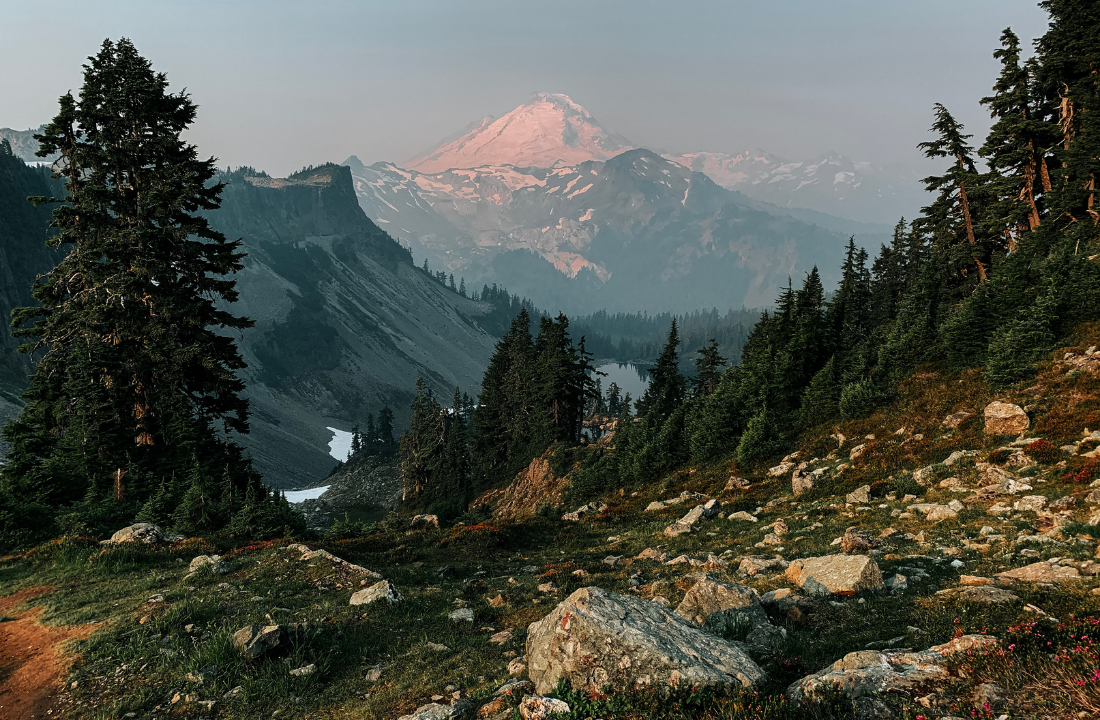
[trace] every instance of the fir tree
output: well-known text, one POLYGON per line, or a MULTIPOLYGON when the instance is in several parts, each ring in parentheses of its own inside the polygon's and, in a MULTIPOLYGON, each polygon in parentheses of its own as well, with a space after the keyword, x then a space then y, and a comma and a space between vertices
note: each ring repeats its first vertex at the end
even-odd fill
POLYGON ((984 375, 988 383, 999 390, 1029 377, 1033 374, 1033 364, 1049 352, 1054 343, 1055 338, 1051 328, 1058 317, 1058 304, 1056 290, 1052 287, 1037 298, 1034 304, 1023 311, 1017 319, 1006 326, 994 337, 990 343, 984 375))
POLYGON ((394 435, 394 415, 392 410, 388 406, 379 411, 378 420, 376 428, 377 440, 377 445, 382 456, 386 458, 393 457, 397 449, 397 442, 394 435))
POLYGON ((667 340, 663 349, 650 373, 650 381, 637 407, 638 416, 645 418, 648 426, 657 427, 670 417, 675 410, 684 402, 686 394, 686 382, 679 370, 677 348, 679 344, 679 339, 676 320, 673 319, 667 340))
POLYGON ((696 394, 702 396, 710 395, 716 388, 721 375, 721 369, 729 362, 720 353, 716 339, 712 337, 706 346, 697 351, 698 356, 695 361, 696 374, 693 383, 696 394))
MULTIPOLYGON (((56 203, 51 244, 69 250, 58 266, 34 284, 33 293, 40 306, 15 311, 18 334, 32 339, 20 349, 41 355, 19 418, 3 431, 13 446, 4 481, 56 506, 79 499, 91 480, 122 486, 123 476, 161 477, 186 467, 196 454, 214 467, 234 452, 217 434, 247 433, 248 406, 237 371, 244 367, 230 331, 252 326, 224 309, 238 297, 229 275, 241 269, 240 244, 211 229, 201 213, 217 209, 223 185, 210 182, 216 171, 213 159, 204 160, 180 136, 195 120, 196 106, 186 93, 169 93, 166 75, 155 72, 128 39, 106 42, 86 66, 79 99, 68 93, 60 98, 60 111, 38 137, 41 157, 59 153, 58 175, 66 180, 67 198, 35 198, 38 203, 56 203)), ((103 501, 135 511, 160 489, 131 484, 122 492, 102 495, 103 501)), ((236 467, 242 485, 246 467, 236 467)))

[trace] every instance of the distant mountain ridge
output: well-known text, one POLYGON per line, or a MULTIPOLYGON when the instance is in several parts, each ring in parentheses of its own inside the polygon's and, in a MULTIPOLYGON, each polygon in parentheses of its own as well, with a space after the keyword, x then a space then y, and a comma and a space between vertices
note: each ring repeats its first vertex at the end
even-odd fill
MULTIPOLYGON (((588 161, 575 166, 559 164, 551 168, 500 165, 422 173, 382 162, 367 167, 354 156, 348 159, 360 205, 381 226, 408 243, 415 256, 475 283, 496 282, 533 299, 540 307, 583 313, 598 309, 654 312, 767 305, 787 278, 831 259, 851 233, 867 245, 886 238, 890 227, 860 224, 806 210, 785 210, 720 187, 708 177, 642 148, 626 151, 605 162, 588 161)), ((836 269, 827 266, 820 268, 827 279, 836 269)))
MULTIPOLYGON (((902 216, 913 216, 922 205, 924 189, 916 173, 854 160, 831 151, 809 160, 791 161, 757 149, 731 153, 705 151, 675 154, 666 152, 663 156, 696 172, 706 173, 718 185, 779 206, 811 209, 865 222, 892 223, 902 216)), ((560 166, 574 166, 587 161, 604 162, 618 153, 641 146, 601 126, 589 111, 566 95, 540 92, 499 118, 485 117, 439 143, 436 147, 402 164, 404 168, 434 175, 449 170, 504 166, 550 168, 560 166)))

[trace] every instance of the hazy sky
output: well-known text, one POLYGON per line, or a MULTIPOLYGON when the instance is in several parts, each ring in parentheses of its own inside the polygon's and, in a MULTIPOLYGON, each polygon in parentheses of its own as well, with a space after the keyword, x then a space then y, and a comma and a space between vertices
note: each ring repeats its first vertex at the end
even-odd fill
POLYGON ((916 143, 926 138, 933 102, 942 102, 980 137, 989 119, 976 100, 988 92, 998 69, 992 55, 1003 27, 1012 26, 1027 44, 1045 29, 1045 15, 1032 0, 723 0, 716 2, 453 0, 379 0, 372 2, 210 0, 115 2, 56 0, 48 4, 0 0, 0 127, 35 127, 55 114, 58 95, 80 87, 82 62, 107 38, 130 37, 157 70, 166 71, 174 89, 186 87, 201 108, 190 138, 223 165, 252 165, 277 175, 355 153, 366 163, 384 159, 402 162, 485 114, 502 115, 537 91, 566 93, 590 110, 602 125, 645 147, 669 151, 763 149, 799 160, 832 149, 861 160, 917 164, 916 143))

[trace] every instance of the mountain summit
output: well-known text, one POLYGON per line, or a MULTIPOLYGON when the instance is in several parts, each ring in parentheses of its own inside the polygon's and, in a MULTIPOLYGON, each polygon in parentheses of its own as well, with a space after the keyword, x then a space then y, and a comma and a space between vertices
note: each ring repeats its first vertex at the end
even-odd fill
POLYGON ((467 168, 505 164, 521 167, 552 167, 555 163, 578 164, 589 160, 603 161, 633 146, 627 139, 603 129, 589 112, 566 95, 541 92, 534 94, 529 101, 499 118, 487 117, 473 125, 457 138, 445 140, 434 149, 410 161, 407 168, 433 174, 455 168, 467 168))

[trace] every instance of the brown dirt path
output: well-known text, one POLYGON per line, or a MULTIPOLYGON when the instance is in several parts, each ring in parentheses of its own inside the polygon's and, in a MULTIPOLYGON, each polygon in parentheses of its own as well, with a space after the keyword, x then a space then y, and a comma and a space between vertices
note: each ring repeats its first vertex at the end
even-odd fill
POLYGON ((15 609, 27 601, 51 593, 54 589, 48 585, 24 589, 11 595, 0 597, 0 614, 16 618, 0 623, 0 720, 21 720, 50 717, 46 712, 51 709, 53 718, 58 714, 57 697, 61 688, 60 680, 75 658, 59 646, 68 640, 86 637, 96 628, 95 624, 72 626, 50 627, 40 624, 38 620, 43 611, 43 607, 34 607, 19 613, 15 609))

